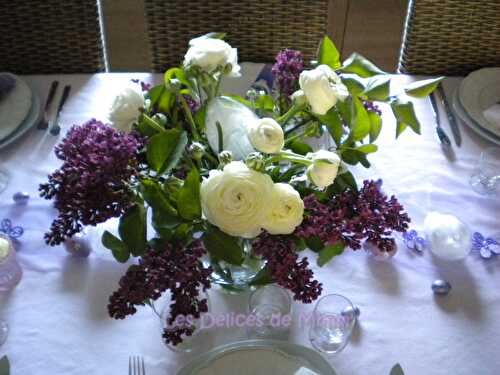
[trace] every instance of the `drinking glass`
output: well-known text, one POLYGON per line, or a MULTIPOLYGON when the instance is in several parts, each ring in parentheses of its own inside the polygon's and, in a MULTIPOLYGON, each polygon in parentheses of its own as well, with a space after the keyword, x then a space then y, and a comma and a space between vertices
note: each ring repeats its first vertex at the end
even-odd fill
POLYGON ((248 322, 247 333, 249 338, 270 339, 286 339, 288 334, 291 323, 291 298, 289 293, 285 290, 275 285, 267 285, 255 290, 249 297, 249 309, 250 315, 256 319, 248 322))
POLYGON ((0 166, 0 193, 1 193, 5 190, 8 185, 9 180, 9 176, 7 172, 0 166))
POLYGON ((0 319, 0 346, 2 346, 5 342, 7 338, 9 330, 9 329, 8 325, 6 321, 2 319, 0 319))
POLYGON ((309 333, 309 337, 312 345, 316 350, 329 354, 337 353, 344 349, 349 341, 356 320, 355 309, 352 303, 346 297, 336 294, 331 294, 323 297, 318 301, 314 309, 309 333))
POLYGON ((476 169, 472 175, 470 181, 471 186, 473 190, 482 195, 495 194, 500 186, 500 147, 489 147, 481 153, 476 169))

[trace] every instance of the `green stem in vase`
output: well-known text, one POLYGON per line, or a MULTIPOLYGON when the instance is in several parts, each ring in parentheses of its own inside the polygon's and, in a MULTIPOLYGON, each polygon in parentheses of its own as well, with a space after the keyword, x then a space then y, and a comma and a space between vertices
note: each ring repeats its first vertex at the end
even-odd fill
POLYGON ((276 119, 278 123, 282 126, 283 126, 294 116, 299 112, 303 110, 304 106, 305 105, 301 105, 293 104, 291 108, 283 115, 279 117, 276 119))
POLYGON ((193 138, 196 142, 200 140, 200 136, 199 134, 194 120, 190 109, 183 95, 178 95, 178 98, 185 113, 192 132, 193 138))

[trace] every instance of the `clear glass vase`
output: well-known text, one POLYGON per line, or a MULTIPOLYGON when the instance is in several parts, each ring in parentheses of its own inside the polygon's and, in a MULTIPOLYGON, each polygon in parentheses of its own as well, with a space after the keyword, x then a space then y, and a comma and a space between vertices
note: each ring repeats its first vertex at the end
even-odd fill
POLYGON ((210 263, 213 269, 212 278, 212 282, 219 286, 219 290, 232 294, 235 294, 255 289, 252 283, 259 272, 263 269, 265 262, 261 259, 253 255, 252 250, 252 244, 251 240, 245 239, 240 239, 244 252, 245 257, 241 265, 235 265, 222 261, 215 263, 210 263))

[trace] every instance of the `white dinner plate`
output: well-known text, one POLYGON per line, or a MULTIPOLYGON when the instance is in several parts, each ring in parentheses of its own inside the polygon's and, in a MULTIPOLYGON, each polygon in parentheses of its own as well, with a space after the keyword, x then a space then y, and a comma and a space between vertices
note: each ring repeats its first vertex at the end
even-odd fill
POLYGON ((270 340, 248 340, 220 346, 202 355, 179 371, 176 375, 260 375, 264 374, 281 375, 337 375, 325 359, 317 352, 309 348, 286 342, 270 340))
POLYGON ((10 76, 15 81, 15 85, 11 91, 0 102, 0 142, 11 136, 22 123, 28 115, 32 106, 32 99, 33 93, 30 87, 20 78, 10 73, 0 73, 1 75, 10 76))
POLYGON ((459 91, 458 89, 453 93, 452 103, 452 107, 455 114, 461 119, 464 124, 475 132, 482 137, 500 146, 500 137, 498 137, 493 133, 489 132, 488 130, 484 129, 478 124, 470 117, 462 106, 460 102, 459 95, 459 91))
POLYGON ((0 141, 0 149, 4 148, 20 138, 21 137, 34 126, 38 123, 40 117, 41 109, 40 100, 37 95, 33 91, 31 101, 31 107, 26 117, 16 129, 6 138, 0 141))
POLYGON ((466 113, 480 126, 484 129, 500 137, 500 123, 493 121, 485 116, 485 111, 494 105, 500 102, 500 68, 484 68, 470 73, 461 83, 459 87, 459 99, 462 106, 466 113))

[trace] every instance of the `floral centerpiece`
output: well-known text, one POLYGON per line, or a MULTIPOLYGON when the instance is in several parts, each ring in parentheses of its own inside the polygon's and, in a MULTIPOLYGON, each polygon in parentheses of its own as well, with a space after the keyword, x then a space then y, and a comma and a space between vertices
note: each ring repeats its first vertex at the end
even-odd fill
MULTIPOLYGON (((360 188, 349 170, 350 165, 370 166, 368 155, 377 151, 376 141, 382 127, 381 113, 375 102, 388 102, 397 121, 396 136, 408 127, 419 134, 420 126, 411 103, 403 96, 424 97, 434 90, 440 79, 414 83, 395 96, 390 91, 390 76, 356 53, 342 63, 334 44, 327 36, 321 42, 317 61, 307 65, 299 51, 285 50, 280 52, 272 69, 272 82, 269 92, 252 88, 246 98, 220 92, 221 80, 226 76, 237 77, 240 73, 236 50, 223 40, 225 35, 213 33, 191 40, 182 66, 169 69, 165 74, 163 83, 153 87, 143 82, 134 84, 115 99, 109 115, 110 125, 94 120, 72 128, 55 151, 62 164, 40 188, 42 197, 53 200, 59 213, 45 237, 49 245, 58 245, 89 225, 96 225, 114 217, 119 217, 118 233, 103 232, 102 242, 120 263, 135 258, 110 299, 108 308, 111 316, 120 319, 135 313, 137 307, 151 303, 168 290, 172 294, 168 324, 183 314, 197 318, 208 309, 204 293, 214 282, 232 292, 273 282, 290 290, 296 300, 309 304, 322 293, 322 284, 314 278, 308 258, 299 253, 307 247, 317 254, 317 262, 321 267, 347 248, 359 249, 365 241, 380 252, 392 253, 395 247, 392 231, 405 232, 410 219, 396 199, 383 194, 378 183, 365 180, 360 188), (306 142, 313 137, 330 137, 332 147, 315 150, 306 142)), ((164 342, 175 345, 196 328, 192 323, 164 329, 164 342)))

